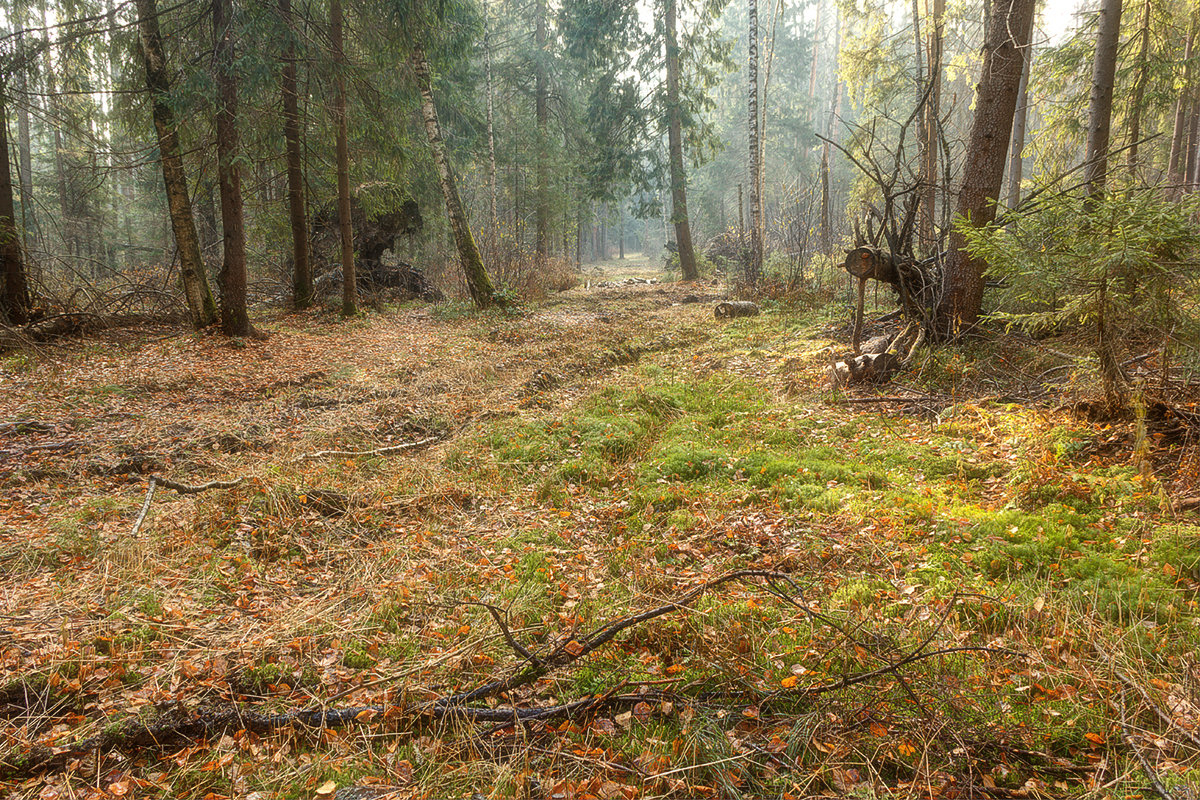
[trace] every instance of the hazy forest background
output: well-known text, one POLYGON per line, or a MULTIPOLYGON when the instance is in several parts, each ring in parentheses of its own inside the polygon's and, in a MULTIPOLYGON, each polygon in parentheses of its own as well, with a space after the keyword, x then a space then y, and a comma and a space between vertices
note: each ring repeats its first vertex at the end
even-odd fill
POLYGON ((3 0, 0 24, 0 791, 15 797, 639 798, 644 797, 1200 797, 1200 8, 1195 0, 645 0, 3 0))

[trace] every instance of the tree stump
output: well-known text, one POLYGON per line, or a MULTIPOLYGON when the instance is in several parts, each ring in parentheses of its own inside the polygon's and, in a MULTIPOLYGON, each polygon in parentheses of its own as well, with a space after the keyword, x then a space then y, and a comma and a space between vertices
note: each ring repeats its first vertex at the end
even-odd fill
POLYGON ((716 318, 720 319, 736 317, 742 317, 755 316, 760 313, 760 309, 758 305, 751 301, 725 301, 716 305, 714 312, 716 318))

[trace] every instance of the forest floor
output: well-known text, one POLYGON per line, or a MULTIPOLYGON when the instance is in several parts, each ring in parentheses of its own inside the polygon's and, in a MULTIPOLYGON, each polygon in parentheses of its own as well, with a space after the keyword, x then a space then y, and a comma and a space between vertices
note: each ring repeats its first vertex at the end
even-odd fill
POLYGON ((56 346, 0 360, 0 794, 15 797, 325 797, 352 785, 392 789, 395 797, 645 798, 676 797, 1196 797, 1200 789, 1200 531, 1188 500, 1197 470, 1184 441, 1140 423, 1089 423, 1053 397, 1021 398, 1053 356, 987 344, 987 363, 1007 367, 1003 385, 981 367, 984 351, 930 351, 917 371, 878 392, 832 393, 824 380, 832 355, 846 352, 847 303, 806 310, 767 304, 761 317, 714 321, 715 285, 621 284, 658 273, 634 258, 630 265, 587 267, 584 285, 518 314, 478 313, 458 304, 397 306, 344 322, 328 311, 258 317, 269 339, 245 341, 168 330, 56 346), (299 709, 347 710, 331 728, 263 720, 299 709), (148 483, 152 475, 181 483, 240 482, 188 495, 148 483))

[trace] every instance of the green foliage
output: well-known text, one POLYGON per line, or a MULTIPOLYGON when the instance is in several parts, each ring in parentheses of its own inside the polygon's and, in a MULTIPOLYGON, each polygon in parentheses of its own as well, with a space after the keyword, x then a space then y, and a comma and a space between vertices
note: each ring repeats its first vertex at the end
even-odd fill
POLYGON ((1060 193, 1035 203, 1029 211, 1008 217, 982 229, 960 224, 973 255, 986 261, 992 274, 1010 285, 995 317, 1039 334, 1074 325, 1091 328, 1097 348, 1121 346, 1147 336, 1158 342, 1171 337, 1193 344, 1200 340, 1200 320, 1190 299, 1195 289, 1196 268, 1200 265, 1200 196, 1173 202, 1154 189, 1138 191, 1113 191, 1094 201, 1060 193))

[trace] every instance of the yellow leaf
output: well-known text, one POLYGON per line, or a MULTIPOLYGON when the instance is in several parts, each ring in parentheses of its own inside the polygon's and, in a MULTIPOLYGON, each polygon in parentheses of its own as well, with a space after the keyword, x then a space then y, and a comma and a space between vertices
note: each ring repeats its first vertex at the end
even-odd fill
POLYGON ((898 745, 897 749, 900 755, 907 758, 916 754, 916 747, 911 743, 907 741, 903 741, 898 745))
POLYGON ((334 781, 330 780, 324 783, 315 790, 315 793, 319 796, 329 796, 334 794, 337 788, 337 784, 334 781))
POLYGON ((1101 745, 1105 742, 1105 738, 1103 734, 1090 732, 1085 734, 1085 738, 1096 745, 1101 745))
POLYGON ((787 676, 780 681, 781 685, 785 688, 791 688, 796 686, 798 680, 796 676, 787 676))
POLYGON ((371 722, 376 715, 377 712, 373 709, 368 708, 360 712, 356 716, 356 720, 360 722, 367 723, 371 722))

